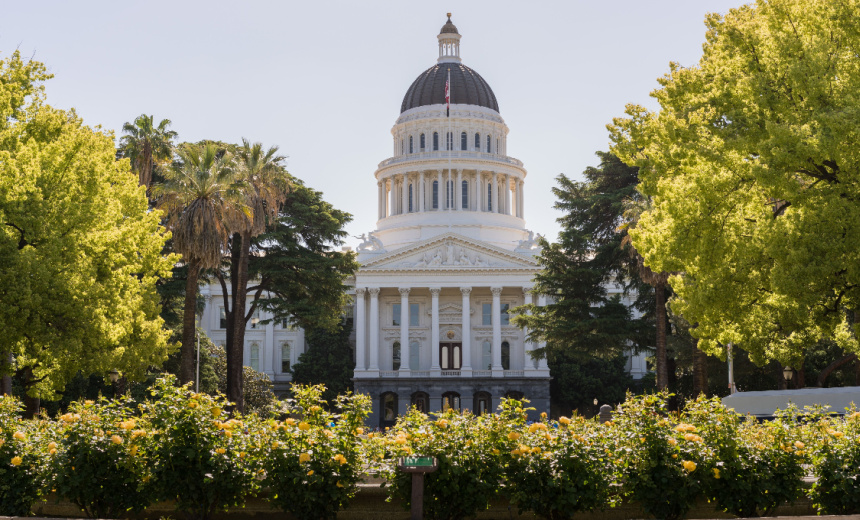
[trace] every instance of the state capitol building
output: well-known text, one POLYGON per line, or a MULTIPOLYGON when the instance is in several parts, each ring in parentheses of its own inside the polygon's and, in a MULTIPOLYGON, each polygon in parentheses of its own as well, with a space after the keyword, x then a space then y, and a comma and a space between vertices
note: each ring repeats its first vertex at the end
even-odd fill
MULTIPOLYGON (((527 173, 522 162, 506 154, 508 129, 491 86, 474 70, 463 64, 459 53, 461 36, 449 17, 438 36, 438 61, 417 76, 407 90, 392 130, 393 156, 382 161, 374 174, 378 192, 377 229, 365 235, 357 250, 360 267, 354 278, 355 392, 369 394, 374 401, 370 425, 386 427, 412 406, 428 413, 447 408, 468 409, 478 413, 495 410, 502 397, 526 397, 538 413, 550 410, 549 371, 545 359, 533 360, 529 351, 538 346, 525 341, 525 332, 509 322, 508 310, 526 303, 546 304, 546 296, 532 293, 533 278, 538 271, 536 235, 526 228, 524 191, 527 173), (446 104, 446 84, 450 84, 450 99, 446 104)), ((253 318, 246 333, 245 364, 270 375, 279 394, 288 388, 289 369, 305 349, 303 332, 275 322, 261 327, 253 318)), ((216 295, 203 313, 203 327, 216 344, 225 338, 216 295)))

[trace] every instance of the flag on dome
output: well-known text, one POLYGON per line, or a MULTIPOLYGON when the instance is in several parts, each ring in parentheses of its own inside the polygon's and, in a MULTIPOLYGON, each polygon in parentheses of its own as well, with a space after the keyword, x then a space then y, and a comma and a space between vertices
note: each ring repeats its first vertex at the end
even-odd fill
POLYGON ((448 69, 448 73, 446 82, 445 87, 446 113, 446 117, 450 117, 450 69, 448 69))

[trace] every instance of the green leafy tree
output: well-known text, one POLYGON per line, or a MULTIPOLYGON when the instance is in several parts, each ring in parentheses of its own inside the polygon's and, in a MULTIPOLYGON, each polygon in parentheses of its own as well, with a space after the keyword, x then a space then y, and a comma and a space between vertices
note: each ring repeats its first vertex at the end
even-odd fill
POLYGON ((120 140, 119 155, 130 159, 133 171, 137 172, 139 179, 139 185, 147 187, 147 192, 153 181, 153 174, 160 166, 171 158, 173 150, 172 140, 177 137, 177 132, 167 129, 171 124, 170 119, 164 119, 156 126, 152 115, 141 114, 131 123, 126 122, 121 130, 126 134, 120 140))
MULTIPOLYGON (((0 62, 0 260, 0 330, 5 350, 12 353, 13 363, 0 365, 2 372, 15 372, 27 394, 34 397, 55 395, 79 372, 105 374, 114 368, 133 378, 142 377, 147 367, 161 362, 167 354, 167 338, 160 319, 155 281, 168 275, 174 259, 161 253, 167 236, 159 221, 159 212, 150 212, 144 191, 139 188, 125 160, 117 161, 112 136, 86 127, 75 113, 55 109, 44 103, 42 82, 50 77, 41 63, 22 60, 18 52, 0 62)), ((30 404, 30 414, 39 408, 30 404)))
POLYGON ((193 380, 198 279, 201 269, 213 269, 219 267, 223 257, 227 252, 227 241, 232 231, 248 213, 243 196, 243 186, 237 177, 231 156, 212 143, 199 146, 187 144, 179 150, 177 163, 170 169, 164 171, 165 182, 154 186, 153 193, 158 201, 158 207, 167 210, 167 226, 173 233, 173 247, 182 255, 187 268, 179 381, 186 383, 193 380))
POLYGON ((563 351, 557 351, 548 353, 548 365, 553 376, 549 386, 553 405, 558 406, 560 413, 567 413, 574 409, 581 413, 596 412, 593 401, 596 397, 600 404, 613 404, 623 402, 628 391, 634 387, 634 382, 626 369, 627 358, 623 355, 610 359, 594 358, 584 359, 573 356, 563 351))
POLYGON ((339 324, 334 332, 324 329, 314 329, 306 330, 307 351, 301 354, 298 362, 292 369, 292 380, 295 384, 306 385, 314 385, 323 384, 326 388, 323 394, 323 399, 328 402, 334 402, 335 397, 352 390, 352 380, 354 366, 352 352, 349 340, 349 336, 352 329, 352 321, 348 320, 339 324))
POLYGON ((860 33, 857 29, 858 2, 814 2, 810 0, 759 0, 754 4, 707 16, 705 52, 696 66, 686 68, 674 63, 652 95, 661 106, 655 113, 638 106, 627 106, 627 117, 611 124, 613 150, 626 163, 640 167, 641 191, 654 201, 631 233, 634 244, 652 270, 684 273, 669 280, 677 296, 671 307, 692 324, 701 350, 721 356, 727 343, 741 346, 759 365, 772 358, 797 369, 806 350, 823 337, 832 338, 849 353, 860 350, 852 317, 860 302, 860 250, 856 246, 860 237, 857 172, 860 162, 857 143, 860 132, 859 72, 855 58, 860 49, 860 33))

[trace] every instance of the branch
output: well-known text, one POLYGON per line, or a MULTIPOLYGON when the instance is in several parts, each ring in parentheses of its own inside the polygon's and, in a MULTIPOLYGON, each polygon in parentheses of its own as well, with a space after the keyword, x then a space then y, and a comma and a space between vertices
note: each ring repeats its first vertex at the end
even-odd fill
POLYGON ((6 223, 6 225, 15 229, 20 233, 20 238, 18 244, 18 250, 24 249, 28 243, 24 237, 25 233, 24 230, 12 223, 6 223))
POLYGON ((228 317, 230 312, 229 304, 228 291, 225 279, 224 278, 220 271, 216 271, 216 276, 220 283, 222 290, 222 298, 224 303, 225 313, 228 317))
POLYGON ((838 360, 832 362, 825 368, 819 374, 817 381, 818 387, 823 387, 825 381, 830 374, 838 368, 843 365, 858 358, 857 355, 852 353, 838 360))

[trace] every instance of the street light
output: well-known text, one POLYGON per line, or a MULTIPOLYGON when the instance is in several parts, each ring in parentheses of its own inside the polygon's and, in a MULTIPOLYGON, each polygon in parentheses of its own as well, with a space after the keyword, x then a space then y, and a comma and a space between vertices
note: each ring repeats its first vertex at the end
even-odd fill
POLYGON ((786 366, 783 370, 783 375, 786 382, 790 382, 792 380, 793 374, 793 369, 790 367, 786 366))

